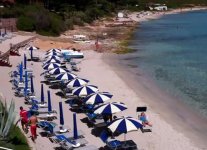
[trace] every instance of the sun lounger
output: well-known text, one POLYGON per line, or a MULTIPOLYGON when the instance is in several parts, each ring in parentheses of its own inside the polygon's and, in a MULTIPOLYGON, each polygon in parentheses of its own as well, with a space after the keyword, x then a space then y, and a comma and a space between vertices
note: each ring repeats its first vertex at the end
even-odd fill
POLYGON ((76 148, 76 150, 98 150, 100 149, 93 145, 87 145, 87 146, 76 148))
POLYGON ((107 132, 105 130, 103 131, 102 132, 100 136, 101 140, 105 143, 106 143, 106 146, 110 149, 117 149, 121 148, 121 144, 122 146, 121 141, 114 139, 110 138, 107 132))
POLYGON ((40 121, 39 123, 38 121, 38 126, 44 130, 48 133, 48 136, 52 136, 51 133, 54 133, 54 136, 56 134, 60 134, 64 133, 69 132, 69 127, 58 126, 58 125, 52 122, 44 121, 40 121))
POLYGON ((51 121, 58 118, 57 117, 54 113, 50 114, 41 114, 37 115, 37 119, 38 118, 41 120, 46 120, 51 121))
POLYGON ((50 138, 51 141, 57 143, 59 143, 61 147, 67 150, 69 150, 73 148, 75 148, 86 145, 86 144, 89 142, 84 139, 80 139, 72 140, 63 135, 57 135, 54 137, 50 138))

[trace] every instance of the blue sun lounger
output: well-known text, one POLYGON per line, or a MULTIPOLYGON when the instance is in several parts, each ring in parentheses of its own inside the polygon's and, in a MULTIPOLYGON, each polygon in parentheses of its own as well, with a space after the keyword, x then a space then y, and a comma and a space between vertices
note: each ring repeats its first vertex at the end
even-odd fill
POLYGON ((84 145, 89 144, 87 143, 89 142, 84 139, 80 139, 72 140, 63 135, 57 135, 53 138, 51 138, 52 142, 59 143, 61 147, 67 150, 74 149, 72 148, 77 148, 82 146, 86 146, 84 145))

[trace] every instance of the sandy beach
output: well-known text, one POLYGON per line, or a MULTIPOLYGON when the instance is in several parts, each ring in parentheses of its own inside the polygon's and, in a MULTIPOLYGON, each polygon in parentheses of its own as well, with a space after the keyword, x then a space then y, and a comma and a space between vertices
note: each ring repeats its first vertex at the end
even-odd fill
MULTIPOLYGON (((140 130, 128 133, 126 137, 134 141, 140 150, 182 150, 186 149, 193 150, 202 150, 207 149, 207 144, 205 141, 207 138, 207 127, 206 125, 207 121, 200 116, 195 112, 172 97, 170 97, 165 93, 157 88, 154 83, 141 72, 134 72, 133 69, 121 63, 120 58, 125 57, 119 55, 107 53, 98 53, 92 50, 84 51, 84 58, 78 66, 82 69, 76 73, 79 77, 90 80, 90 84, 98 86, 99 90, 103 92, 109 92, 114 95, 112 101, 124 102, 128 107, 128 109, 115 115, 120 116, 131 116, 137 118, 136 107, 141 106, 147 106, 148 108, 147 114, 153 125, 152 132, 146 133, 142 133, 140 130)), ((28 106, 24 104, 24 98, 15 97, 10 81, 9 72, 16 70, 16 65, 22 61, 24 52, 29 58, 29 52, 25 48, 21 48, 20 51, 21 56, 10 56, 10 61, 13 66, 11 68, 5 67, 0 67, 0 75, 1 73, 0 82, 0 91, 4 96, 8 102, 12 99, 15 99, 17 117, 19 113, 19 107, 23 105, 27 110, 28 106)), ((93 128, 89 128, 84 122, 80 121, 85 118, 86 114, 77 114, 78 129, 79 129, 85 132, 85 137, 89 143, 88 145, 94 145, 99 148, 105 145, 100 138, 93 135, 93 128)), ((34 80, 34 86, 37 97, 40 97, 40 91, 41 81, 44 81, 43 76, 40 76, 43 70, 41 66, 42 62, 28 62, 28 68, 32 69, 35 77, 34 80)), ((53 149, 59 145, 50 142, 49 139, 40 135, 41 130, 38 128, 38 137, 36 143, 31 142, 30 134, 26 135, 33 150, 53 149)), ((50 45, 34 41, 34 46, 40 47, 40 50, 34 52, 34 56, 38 56, 42 57, 48 48, 58 48, 63 47, 63 44, 58 44, 49 42, 50 45)), ((70 106, 63 102, 65 125, 73 129, 72 116, 73 114, 70 110, 70 106)), ((0 45, 1 49, 8 49, 10 43, 18 43, 32 36, 24 36, 16 35, 16 37, 3 42, 0 45)), ((63 101, 66 101, 55 94, 60 90, 50 89, 51 93, 52 103, 54 109, 58 110, 58 102, 63 101)), ((144 17, 135 21, 143 21, 149 19, 154 19, 164 14, 157 14, 154 16, 144 17)), ((69 43, 63 48, 76 46, 69 43)), ((44 85, 45 93, 50 88, 46 85, 44 85)), ((117 139, 124 140, 124 135, 120 135, 117 139)), ((131 18, 132 18, 138 14, 136 12, 131 18)), ((59 120, 58 119, 54 121, 58 124, 59 120)), ((92 49, 94 48, 89 46, 88 49, 92 49)), ((172 13, 178 13, 178 10, 172 13)))

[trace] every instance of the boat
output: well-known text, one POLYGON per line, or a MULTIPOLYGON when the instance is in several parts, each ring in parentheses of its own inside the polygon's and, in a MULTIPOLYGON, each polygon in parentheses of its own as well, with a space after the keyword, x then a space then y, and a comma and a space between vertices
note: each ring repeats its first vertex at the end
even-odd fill
POLYGON ((83 53, 75 49, 61 49, 61 54, 62 52, 63 57, 66 61, 70 61, 72 59, 80 59, 84 58, 84 57, 83 53))
POLYGON ((83 35, 73 35, 73 42, 76 43, 90 43, 91 42, 88 38, 87 36, 83 35))

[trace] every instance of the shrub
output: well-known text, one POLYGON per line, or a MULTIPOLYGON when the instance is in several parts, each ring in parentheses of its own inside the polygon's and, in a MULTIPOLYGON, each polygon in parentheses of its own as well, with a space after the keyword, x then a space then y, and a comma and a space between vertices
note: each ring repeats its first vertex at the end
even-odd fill
POLYGON ((17 27, 19 30, 28 31, 34 31, 35 27, 35 23, 33 19, 30 17, 24 16, 20 16, 18 19, 17 23, 17 27))

